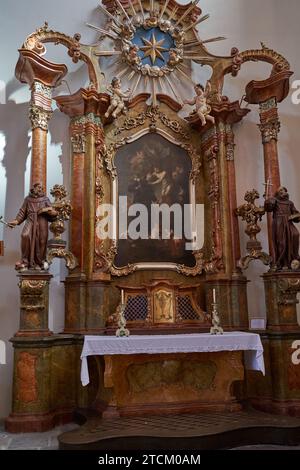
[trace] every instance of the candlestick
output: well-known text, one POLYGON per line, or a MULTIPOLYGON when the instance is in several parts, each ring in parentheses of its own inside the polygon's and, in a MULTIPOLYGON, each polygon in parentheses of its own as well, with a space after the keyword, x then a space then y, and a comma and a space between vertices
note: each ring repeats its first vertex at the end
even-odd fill
POLYGON ((216 289, 213 289, 213 303, 216 303, 216 289))
POLYGON ((126 327, 126 319, 124 315, 124 314, 126 307, 124 303, 122 304, 123 303, 119 304, 117 311, 118 315, 118 327, 119 327, 116 331, 116 336, 119 337, 128 337, 130 334, 129 330, 126 327))
POLYGON ((121 304, 124 305, 125 301, 124 295, 124 291, 122 288, 121 293, 121 304))
POLYGON ((217 308, 217 304, 213 303, 212 316, 212 325, 213 325, 210 329, 210 334, 213 335, 223 335, 223 329, 220 324, 220 319, 217 308))

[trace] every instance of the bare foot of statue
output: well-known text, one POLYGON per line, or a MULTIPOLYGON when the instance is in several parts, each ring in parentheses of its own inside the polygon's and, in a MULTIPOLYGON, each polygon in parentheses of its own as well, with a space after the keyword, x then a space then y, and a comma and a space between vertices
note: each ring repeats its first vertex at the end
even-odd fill
POLYGON ((19 271, 23 270, 22 271, 27 269, 28 267, 28 265, 21 261, 20 261, 16 263, 15 264, 15 269, 19 271))

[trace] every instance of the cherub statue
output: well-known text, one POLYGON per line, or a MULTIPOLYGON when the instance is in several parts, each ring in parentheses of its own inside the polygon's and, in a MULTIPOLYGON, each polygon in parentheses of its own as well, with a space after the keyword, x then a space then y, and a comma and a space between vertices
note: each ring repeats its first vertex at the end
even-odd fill
POLYGON ((193 87, 197 95, 191 100, 184 100, 184 104, 195 105, 195 111, 198 115, 201 121, 202 126, 204 126, 208 120, 214 124, 216 119, 210 115, 211 109, 210 105, 207 102, 207 98, 211 91, 211 85, 208 80, 205 90, 202 84, 197 84, 193 87))
POLYGON ((182 42, 184 38, 185 33, 184 32, 181 28, 177 27, 174 27, 172 32, 173 38, 176 40, 174 41, 182 42))
POLYGON ((111 114, 113 118, 116 118, 121 112, 125 112, 125 106, 124 99, 128 99, 130 95, 130 88, 128 88, 126 92, 122 92, 121 87, 121 82, 119 78, 115 77, 111 80, 111 84, 108 88, 108 89, 111 93, 111 102, 109 107, 106 113, 105 112, 105 117, 108 118, 110 114, 111 114))
POLYGON ((132 65, 139 64, 141 60, 139 56, 138 55, 139 48, 137 45, 133 44, 131 44, 129 50, 128 55, 128 59, 129 61, 132 65))
POLYGON ((168 63, 170 66, 174 66, 178 64, 180 60, 180 58, 178 56, 176 49, 172 48, 170 48, 169 53, 169 58, 168 63))
POLYGON ((150 11, 149 16, 146 20, 145 22, 145 26, 148 28, 156 27, 158 23, 158 19, 160 15, 159 10, 152 10, 154 11, 150 11))
POLYGON ((132 39, 136 30, 134 26, 131 24, 126 23, 122 23, 121 30, 121 35, 125 38, 130 40, 131 39, 132 39))

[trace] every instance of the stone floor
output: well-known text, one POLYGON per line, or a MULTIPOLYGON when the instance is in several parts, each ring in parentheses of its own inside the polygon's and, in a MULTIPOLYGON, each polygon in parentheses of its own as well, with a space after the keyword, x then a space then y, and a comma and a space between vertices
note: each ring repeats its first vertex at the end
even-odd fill
MULTIPOLYGON (((5 432, 3 424, 0 424, 0 450, 58 450, 58 443, 57 436, 63 432, 71 431, 79 427, 73 423, 72 423, 63 426, 59 426, 52 430, 47 432, 39 433, 13 434, 5 432)), ((294 447, 267 445, 256 445, 252 446, 245 446, 236 448, 231 450, 300 450, 300 446, 294 447)))
POLYGON ((58 443, 57 436, 63 432, 70 431, 75 429, 79 427, 77 424, 72 423, 63 426, 59 426, 48 432, 36 433, 17 434, 13 434, 5 432, 3 424, 0 424, 0 450, 58 450, 58 443))

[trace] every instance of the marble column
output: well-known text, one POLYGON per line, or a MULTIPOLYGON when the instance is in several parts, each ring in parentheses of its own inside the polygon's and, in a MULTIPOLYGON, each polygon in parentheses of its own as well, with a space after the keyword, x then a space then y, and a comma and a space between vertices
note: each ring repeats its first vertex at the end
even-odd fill
MULTIPOLYGON (((264 102, 260 103, 259 108, 260 121, 259 128, 261 132, 264 155, 264 160, 265 182, 271 184, 271 186, 266 186, 267 197, 272 197, 280 186, 280 174, 277 143, 280 129, 280 123, 278 115, 277 103, 276 98, 272 98, 264 102)), ((274 250, 272 238, 272 213, 267 213, 268 238, 269 248, 271 256, 274 258, 274 250)))

